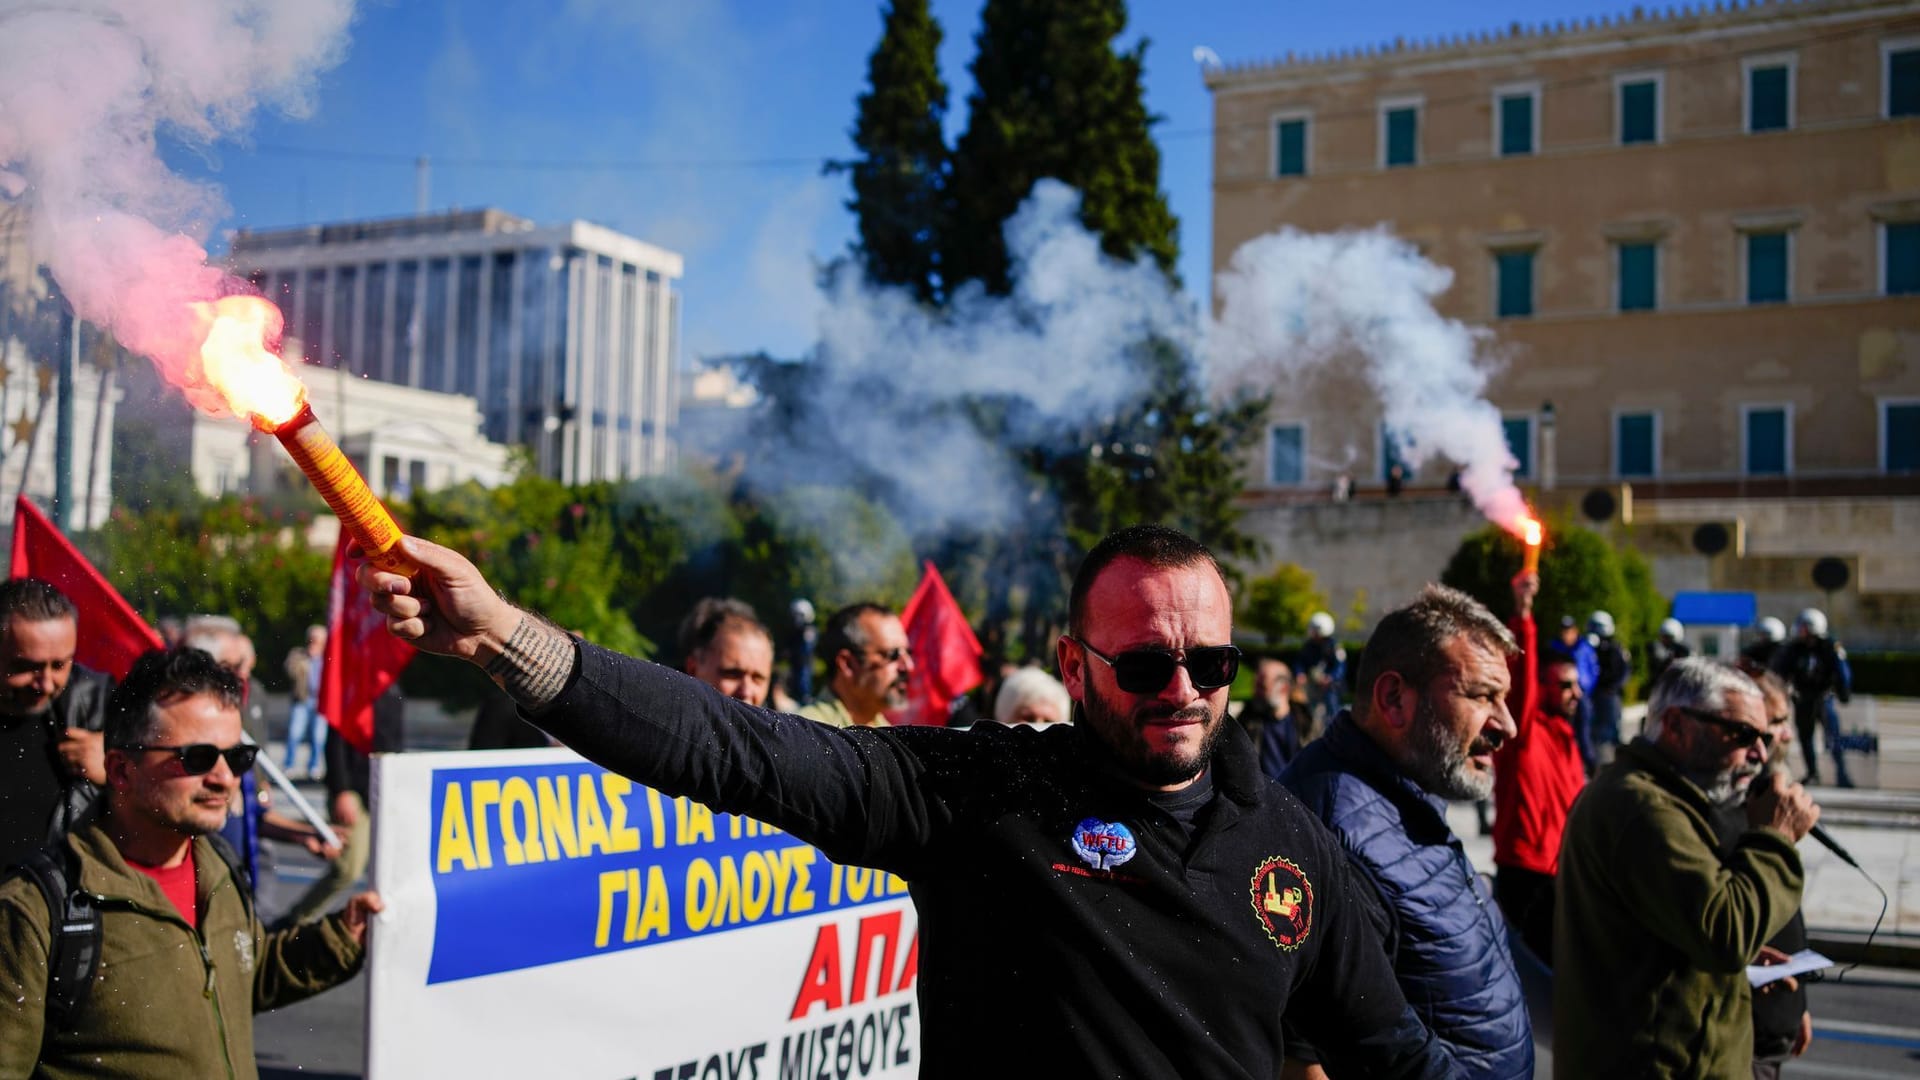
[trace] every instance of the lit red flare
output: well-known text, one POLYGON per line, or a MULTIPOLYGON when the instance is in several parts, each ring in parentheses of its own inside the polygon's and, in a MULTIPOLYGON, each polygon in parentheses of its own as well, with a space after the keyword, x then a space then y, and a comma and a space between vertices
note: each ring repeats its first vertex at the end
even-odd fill
POLYGON ((218 392, 235 414, 248 418, 258 430, 276 436, 374 566, 410 577, 418 568, 398 549, 400 529, 347 458, 314 417, 303 384, 284 361, 264 345, 283 325, 278 309, 258 296, 231 296, 209 304, 196 304, 196 313, 206 320, 207 330, 200 348, 199 378, 218 392))
POLYGON ((1523 573, 1532 574, 1538 571, 1540 550, 1544 540, 1544 530, 1541 521, 1527 515, 1521 515, 1513 522, 1513 529, 1523 542, 1523 573))

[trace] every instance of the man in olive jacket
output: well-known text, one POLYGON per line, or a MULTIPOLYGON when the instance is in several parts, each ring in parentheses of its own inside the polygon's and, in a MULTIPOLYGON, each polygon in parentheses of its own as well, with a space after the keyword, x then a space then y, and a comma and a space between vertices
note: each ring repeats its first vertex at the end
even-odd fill
POLYGON ((1743 971, 1800 906, 1804 871, 1794 844, 1810 830, 1820 813, 1802 788, 1779 773, 1763 774, 1771 737, 1761 694, 1751 679, 1729 666, 1702 657, 1677 660, 1654 686, 1644 733, 1589 785, 1574 805, 1561 849, 1555 944, 1555 1077, 1745 1077, 1751 1074, 1753 1042, 1750 991, 1743 971), (1744 800, 1748 828, 1725 849, 1716 833, 1717 808, 1744 800))
POLYGON ((371 893, 356 897, 342 913, 313 926, 266 934, 221 855, 204 838, 221 826, 240 775, 250 769, 257 747, 242 742, 238 678, 199 649, 181 648, 142 656, 108 706, 105 807, 99 818, 80 824, 64 843, 75 885, 91 897, 100 919, 100 958, 90 990, 68 1014, 52 1017, 47 1009, 54 917, 36 881, 17 875, 0 884, 0 1078, 141 1077, 256 1077, 251 1015, 305 998, 351 978, 363 960, 367 922, 382 903, 371 893))

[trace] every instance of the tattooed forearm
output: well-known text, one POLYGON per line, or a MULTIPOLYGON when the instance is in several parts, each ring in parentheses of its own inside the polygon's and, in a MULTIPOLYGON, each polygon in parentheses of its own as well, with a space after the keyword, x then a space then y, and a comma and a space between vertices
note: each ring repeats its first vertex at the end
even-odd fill
POLYGON ((537 710, 551 703, 563 690, 576 662, 577 651, 573 639, 560 629, 530 613, 523 613, 521 621, 506 642, 501 652, 485 665, 484 672, 525 708, 537 710))

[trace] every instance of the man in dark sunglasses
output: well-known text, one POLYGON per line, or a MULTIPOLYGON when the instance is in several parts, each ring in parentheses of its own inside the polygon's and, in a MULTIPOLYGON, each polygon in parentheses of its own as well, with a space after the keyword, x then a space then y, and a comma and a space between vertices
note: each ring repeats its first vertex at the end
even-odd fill
POLYGON ((0 970, 0 1062, 38 1062, 48 1075, 149 1075, 160 1061, 170 1076, 253 1075, 252 1014, 308 997, 350 978, 362 963, 367 922, 383 906, 376 894, 364 893, 324 923, 272 935, 264 930, 231 861, 207 839, 227 820, 228 804, 258 749, 242 740, 241 686, 235 674, 198 649, 176 648, 143 655, 109 700, 106 736, 106 794, 101 812, 50 849, 97 922, 91 970, 83 970, 84 1002, 65 1003, 49 977, 50 957, 75 955, 68 930, 76 921, 73 911, 53 911, 37 882, 23 875, 0 882, 0 970))
POLYGON ((1765 773, 1771 731, 1763 693, 1747 675, 1712 659, 1689 657, 1675 660, 1653 687, 1642 732, 1586 789, 1569 819, 1562 851, 1556 921, 1555 1064, 1578 1063, 1570 1075, 1605 1077, 1674 1073, 1704 1076, 1746 1076, 1752 1072, 1754 1048, 1753 997, 1743 971, 1800 908, 1805 873, 1796 845, 1816 823, 1820 808, 1783 772, 1765 773), (1718 833, 1718 817, 1729 805, 1742 807, 1745 827, 1728 844, 1718 833))
POLYGON ((799 710, 801 714, 836 727, 888 727, 887 713, 905 709, 908 703, 908 683, 916 667, 901 619, 887 607, 871 602, 861 602, 844 607, 830 616, 819 642, 819 654, 827 664, 827 691, 819 700, 799 710))
POLYGON ((921 954, 915 1064, 924 1078, 1014 1075, 1216 1078, 1278 1075, 1285 1051, 1282 1017, 1318 1042, 1338 1075, 1396 1078, 1452 1075, 1432 1036, 1405 1002, 1339 842, 1288 793, 1259 772, 1252 744, 1226 717, 1227 690, 1238 670, 1228 591, 1207 548, 1171 529, 1142 525, 1096 544, 1076 574, 1057 660, 1080 721, 1037 731, 1027 726, 839 728, 753 710, 682 674, 585 645, 503 599, 459 554, 409 536, 401 543, 422 570, 411 579, 363 567, 358 576, 398 637, 481 665, 545 729, 595 762, 664 793, 771 823, 846 863, 895 872, 911 885, 921 954), (1022 1009, 1003 1008, 1005 987, 1021 987, 1022 1009), (1015 918, 983 918, 985 910, 1019 911, 1015 918))

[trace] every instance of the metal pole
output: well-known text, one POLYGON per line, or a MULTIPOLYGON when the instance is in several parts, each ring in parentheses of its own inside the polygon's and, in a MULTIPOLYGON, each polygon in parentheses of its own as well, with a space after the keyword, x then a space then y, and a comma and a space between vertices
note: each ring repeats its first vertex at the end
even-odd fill
MULTIPOLYGON (((264 769, 274 784, 288 796, 301 816, 314 827, 326 844, 336 848, 342 846, 340 838, 330 827, 323 816, 319 814, 291 782, 262 746, 262 752, 255 760, 256 767, 264 769)), ((243 739, 250 744, 258 745, 250 737, 243 734, 243 739)))
POLYGON ((57 398, 55 444, 55 477, 53 521, 64 534, 73 532, 72 480, 73 462, 73 405, 75 368, 78 362, 82 325, 69 304, 63 304, 62 312, 64 345, 57 360, 57 398))

